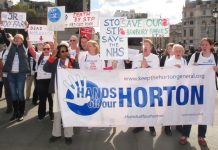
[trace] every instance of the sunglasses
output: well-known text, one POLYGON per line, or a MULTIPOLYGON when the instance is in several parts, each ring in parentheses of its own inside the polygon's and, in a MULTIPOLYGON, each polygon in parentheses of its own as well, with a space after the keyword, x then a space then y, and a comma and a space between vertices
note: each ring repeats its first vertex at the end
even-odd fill
POLYGON ((43 51, 48 50, 49 52, 50 48, 43 48, 43 51))
POLYGON ((77 40, 70 40, 71 43, 72 41, 75 42, 77 40))
POLYGON ((68 52, 68 50, 64 50, 66 51, 59 51, 62 53, 68 52))

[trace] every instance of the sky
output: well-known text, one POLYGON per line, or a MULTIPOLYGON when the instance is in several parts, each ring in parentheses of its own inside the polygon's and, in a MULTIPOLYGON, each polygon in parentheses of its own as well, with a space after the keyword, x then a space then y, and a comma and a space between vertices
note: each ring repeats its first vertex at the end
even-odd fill
MULTIPOLYGON (((94 11, 99 11, 101 12, 101 16, 106 16, 110 17, 113 16, 116 10, 124 10, 129 11, 130 9, 134 9, 136 13, 148 13, 148 18, 158 18, 160 17, 165 18, 169 18, 170 22, 170 24, 175 24, 181 22, 182 16, 182 9, 185 3, 185 0, 91 0, 91 10, 94 11)), ((34 0, 37 1, 52 1, 54 2, 56 0, 34 0)), ((17 2, 20 0, 13 0, 11 1, 17 2)))
POLYGON ((130 9, 134 9, 136 13, 146 13, 148 14, 148 18, 161 18, 159 17, 165 18, 169 18, 170 22, 170 24, 175 24, 181 22, 182 16, 182 9, 185 3, 185 0, 133 0, 92 0, 91 5, 91 9, 94 10, 100 10, 102 16, 113 16, 115 11, 118 10, 125 10, 129 11, 130 9))

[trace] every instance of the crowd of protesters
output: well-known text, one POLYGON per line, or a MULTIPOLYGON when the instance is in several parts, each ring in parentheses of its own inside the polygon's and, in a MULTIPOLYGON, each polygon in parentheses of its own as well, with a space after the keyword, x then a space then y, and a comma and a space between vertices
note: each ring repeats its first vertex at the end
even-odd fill
MULTIPOLYGON (((29 40, 27 33, 23 34, 17 34, 13 36, 1 28, 1 34, 4 41, 5 47, 1 47, 0 60, 0 96, 2 96, 2 88, 4 84, 5 91, 5 96, 7 104, 6 113, 13 113, 9 121, 21 121, 24 119, 25 105, 26 100, 32 99, 33 106, 38 104, 38 120, 43 120, 46 115, 46 104, 47 98, 49 105, 49 116, 53 123, 53 127, 51 137, 49 140, 51 143, 55 142, 61 138, 61 130, 62 126, 61 121, 61 116, 57 93, 58 89, 57 82, 57 68, 69 68, 74 69, 97 70, 127 69, 146 68, 171 67, 181 67, 187 65, 205 64, 209 63, 213 64, 217 64, 217 60, 216 56, 217 48, 209 38, 203 38, 200 42, 200 51, 195 51, 193 47, 190 47, 190 53, 184 58, 185 51, 183 46, 179 44, 169 43, 166 47, 164 54, 159 57, 151 52, 154 51, 154 45, 150 39, 144 39, 143 46, 141 54, 136 57, 133 62, 129 60, 117 61, 100 60, 100 48, 98 42, 85 36, 79 38, 73 34, 67 41, 61 41, 60 44, 50 42, 40 43, 33 45, 29 40), (26 84, 26 99, 24 95, 25 82, 26 84), (34 90, 31 90, 32 83, 34 83, 34 90)), ((180 144, 185 145, 189 136, 191 128, 191 125, 179 125, 175 127, 181 133, 180 144)), ((200 145, 205 146, 207 145, 205 138, 207 127, 206 125, 198 125, 198 141, 200 145)), ((73 129, 72 127, 64 128, 64 135, 66 144, 72 144, 73 129)), ((164 129, 167 136, 172 136, 171 126, 165 126, 164 129)), ((144 127, 138 127, 133 129, 134 134, 144 130, 144 127)), ((150 133, 152 136, 156 136, 156 132, 154 127, 149 127, 150 133)), ((214 71, 218 73, 218 66, 214 65, 214 71)), ((28 28, 28 23, 26 23, 25 32, 28 28)))

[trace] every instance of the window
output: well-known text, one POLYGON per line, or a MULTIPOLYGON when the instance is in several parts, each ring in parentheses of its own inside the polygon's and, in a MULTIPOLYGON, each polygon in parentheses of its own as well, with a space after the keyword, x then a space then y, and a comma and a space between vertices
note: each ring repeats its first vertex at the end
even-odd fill
POLYGON ((184 17, 186 17, 186 12, 184 12, 184 17))
POLYGON ((190 36, 193 37, 194 35, 194 30, 192 29, 190 29, 190 36))
POLYGON ((184 30, 183 33, 184 37, 186 37, 186 30, 184 30))
POLYGON ((194 43, 193 42, 193 40, 190 40, 190 44, 194 43))
POLYGON ((186 25, 186 22, 184 22, 184 25, 186 25))
POLYGON ((194 13, 192 12, 190 12, 190 17, 193 17, 194 15, 194 13))
POLYGON ((203 14, 205 17, 206 13, 206 10, 203 10, 203 14))
POLYGON ((185 41, 184 39, 183 44, 186 44, 186 40, 185 41))
POLYGON ((195 24, 194 23, 191 19, 190 24, 191 25, 195 24))

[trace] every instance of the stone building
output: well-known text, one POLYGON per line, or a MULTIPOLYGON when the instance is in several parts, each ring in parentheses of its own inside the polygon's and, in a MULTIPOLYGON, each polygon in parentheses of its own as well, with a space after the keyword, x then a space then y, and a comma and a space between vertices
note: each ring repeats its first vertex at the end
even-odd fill
MULTIPOLYGON (((218 5, 218 0, 207 0, 209 1, 195 0, 197 1, 186 0, 185 5, 183 8, 182 17, 182 42, 185 46, 187 48, 190 46, 188 45, 193 45, 196 49, 199 45, 199 41, 200 43, 201 38, 205 37, 209 37, 210 39, 215 40, 214 37, 215 32, 214 31, 214 26, 215 24, 212 12, 214 8, 216 8, 218 5)), ((216 25, 217 23, 218 21, 216 21, 216 25)), ((217 32, 216 35, 218 35, 217 32)))

